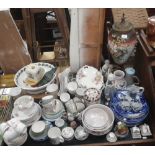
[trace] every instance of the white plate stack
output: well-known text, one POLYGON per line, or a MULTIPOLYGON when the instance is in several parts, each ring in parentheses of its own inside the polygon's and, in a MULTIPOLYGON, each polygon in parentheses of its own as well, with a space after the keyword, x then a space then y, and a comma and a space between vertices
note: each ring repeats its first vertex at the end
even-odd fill
POLYGON ((107 134, 112 128, 114 123, 114 115, 111 109, 108 107, 104 105, 98 104, 94 104, 96 105, 91 105, 84 110, 82 114, 82 121, 84 129, 89 133, 93 135, 99 136, 107 134))

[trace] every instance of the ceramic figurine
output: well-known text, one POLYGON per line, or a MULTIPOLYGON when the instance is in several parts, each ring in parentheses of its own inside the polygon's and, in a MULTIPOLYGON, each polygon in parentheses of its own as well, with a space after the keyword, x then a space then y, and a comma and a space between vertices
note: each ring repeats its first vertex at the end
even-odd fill
POLYGON ((142 136, 145 136, 143 137, 147 136, 151 136, 152 135, 149 125, 145 124, 144 124, 140 126, 140 128, 142 136))
POLYGON ((109 68, 110 62, 109 60, 105 60, 105 63, 102 67, 102 74, 105 75, 107 74, 105 73, 107 73, 109 68))
POLYGON ((114 132, 111 132, 107 134, 106 137, 107 141, 110 142, 116 142, 117 140, 117 138, 114 132))
POLYGON ((140 132, 140 128, 136 126, 135 126, 131 128, 131 132, 133 140, 134 139, 141 139, 142 137, 140 132))

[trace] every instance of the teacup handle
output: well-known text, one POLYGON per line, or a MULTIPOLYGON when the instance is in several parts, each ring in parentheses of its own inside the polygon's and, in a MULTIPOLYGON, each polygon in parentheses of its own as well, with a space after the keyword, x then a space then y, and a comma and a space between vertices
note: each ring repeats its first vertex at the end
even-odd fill
POLYGON ((138 77, 136 76, 132 76, 134 80, 135 78, 136 82, 133 84, 138 85, 139 85, 140 81, 138 77))
POLYGON ((64 143, 64 138, 61 136, 59 137, 60 143, 64 143))

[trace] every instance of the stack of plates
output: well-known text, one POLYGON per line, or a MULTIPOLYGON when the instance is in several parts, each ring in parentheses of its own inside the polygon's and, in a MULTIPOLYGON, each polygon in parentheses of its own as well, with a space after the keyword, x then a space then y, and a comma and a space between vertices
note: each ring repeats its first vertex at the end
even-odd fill
POLYGON ((120 121, 123 121, 125 123, 129 126, 139 125, 139 124, 143 122, 148 115, 149 112, 149 108, 144 96, 144 95, 133 96, 129 91, 125 90, 118 90, 113 96, 111 102, 111 107, 114 113, 116 118, 120 121), (139 104, 139 109, 134 109, 134 106, 137 104, 139 104), (129 99, 130 99, 130 101, 126 100, 129 99), (121 99, 124 98, 125 96, 125 99, 121 99), (138 97, 139 99, 136 98, 138 97))
POLYGON ((29 126, 33 125, 32 124, 40 119, 42 113, 41 108, 37 103, 34 103, 33 110, 31 112, 27 113, 19 109, 18 106, 15 106, 12 112, 12 118, 17 118, 28 127, 29 126))
POLYGON ((30 94, 37 94, 45 92, 47 86, 54 81, 55 77, 56 77, 55 68, 53 65, 47 63, 40 62, 36 63, 33 64, 43 68, 45 70, 45 74, 50 71, 53 70, 53 75, 51 76, 51 80, 45 84, 44 84, 41 86, 36 87, 32 87, 29 85, 25 83, 25 79, 26 80, 28 76, 26 72, 25 71, 27 66, 24 67, 17 72, 14 79, 15 83, 17 86, 25 91, 30 94))
POLYGON ((84 110, 82 114, 82 120, 83 126, 87 132, 93 135, 94 135, 98 136, 107 134, 112 128, 113 127, 114 119, 114 115, 111 109, 108 107, 104 105, 98 104, 94 104, 96 105, 91 105, 84 110))

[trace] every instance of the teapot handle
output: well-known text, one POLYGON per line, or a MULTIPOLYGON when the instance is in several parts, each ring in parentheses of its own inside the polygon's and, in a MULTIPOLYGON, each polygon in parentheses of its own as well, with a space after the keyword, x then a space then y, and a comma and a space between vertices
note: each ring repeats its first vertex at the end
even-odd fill
POLYGON ((108 34, 109 34, 112 28, 112 25, 110 21, 107 21, 106 24, 108 34))

